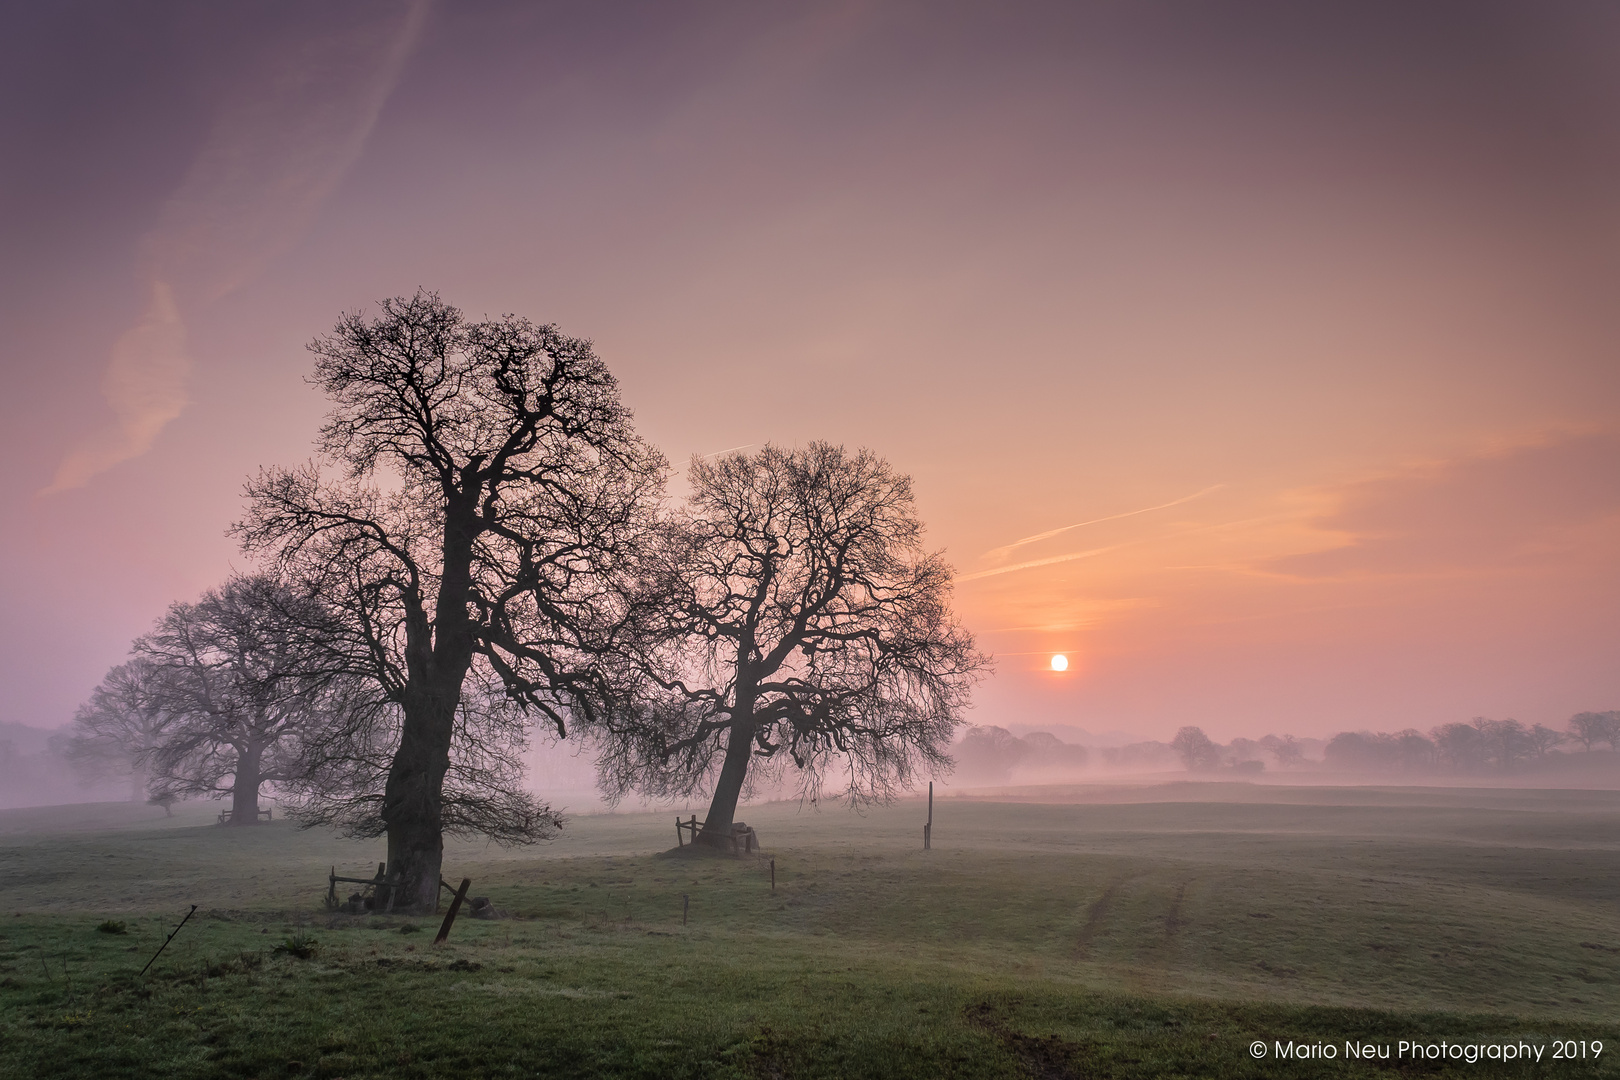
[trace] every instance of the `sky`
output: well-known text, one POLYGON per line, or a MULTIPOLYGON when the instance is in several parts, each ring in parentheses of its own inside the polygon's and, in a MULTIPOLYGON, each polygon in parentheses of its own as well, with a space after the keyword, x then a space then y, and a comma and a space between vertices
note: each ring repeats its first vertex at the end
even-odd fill
POLYGON ((1165 738, 1190 723, 1218 738, 1431 727, 1480 715, 1560 725, 1575 711, 1620 707, 1620 65, 1620 10, 1606 3, 745 3, 103 2, 10 5, 0 52, 0 421, 0 721, 57 727, 160 613, 248 565, 225 534, 258 467, 306 460, 323 411, 305 345, 345 313, 427 287, 476 317, 514 312, 594 340, 645 434, 676 463, 725 448, 821 439, 870 447, 913 476, 929 542, 957 567, 956 610, 996 662, 969 719, 1165 738))

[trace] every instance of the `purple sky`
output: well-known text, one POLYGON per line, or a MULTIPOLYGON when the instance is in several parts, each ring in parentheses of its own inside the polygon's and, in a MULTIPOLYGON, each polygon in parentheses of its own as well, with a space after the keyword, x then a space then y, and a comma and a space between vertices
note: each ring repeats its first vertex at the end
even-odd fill
POLYGON ((883 4, 153 3, 17 5, 0 49, 0 304, 5 470, 0 480, 0 720, 57 726, 170 601, 192 598, 242 562, 225 536, 250 471, 306 458, 322 409, 302 346, 346 311, 426 285, 475 315, 517 312, 596 340, 647 435, 675 461, 734 446, 821 438, 871 446, 915 476, 923 517, 960 572, 959 611, 999 660, 974 719, 1121 729, 1160 738, 1191 721, 1218 735, 1427 727, 1480 714, 1559 724, 1574 710, 1620 708, 1620 304, 1615 303, 1620 212, 1620 10, 1608 4, 883 4))

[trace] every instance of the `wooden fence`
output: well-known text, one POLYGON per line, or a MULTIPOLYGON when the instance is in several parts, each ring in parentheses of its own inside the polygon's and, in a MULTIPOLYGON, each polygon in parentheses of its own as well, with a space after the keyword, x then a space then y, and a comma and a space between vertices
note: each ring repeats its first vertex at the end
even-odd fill
MULTIPOLYGON (((718 834, 719 843, 734 854, 752 853, 759 850, 757 835, 754 830, 741 823, 734 823, 732 832, 718 834)), ((678 846, 696 845, 700 836, 705 837, 705 843, 711 843, 703 823, 698 821, 694 815, 686 821, 677 818, 676 823, 678 846)))

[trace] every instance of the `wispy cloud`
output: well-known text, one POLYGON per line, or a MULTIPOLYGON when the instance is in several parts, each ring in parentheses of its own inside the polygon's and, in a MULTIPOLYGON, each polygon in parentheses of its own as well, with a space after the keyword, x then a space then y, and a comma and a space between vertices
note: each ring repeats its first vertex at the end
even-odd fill
POLYGON ((113 421, 68 451, 43 495, 79 488, 100 472, 145 453, 187 404, 185 382, 193 363, 186 350, 185 307, 206 304, 242 286, 269 260, 295 243, 359 155, 425 22, 428 0, 385 0, 353 12, 342 25, 269 55, 259 77, 248 77, 219 108, 208 139, 143 243, 143 285, 150 296, 143 316, 114 344, 101 388, 113 421))
POLYGON ((1345 485, 1332 495, 1331 510, 1313 521, 1318 539, 1332 542, 1319 550, 1273 558, 1260 565, 1263 570, 1303 579, 1460 574, 1572 564, 1578 548, 1602 545, 1602 524, 1620 519, 1620 431, 1555 433, 1538 441, 1411 467, 1345 485))
POLYGON ((61 461, 52 483, 40 493, 45 495, 80 487, 94 475, 148 450, 164 426, 179 415, 186 404, 185 380, 191 364, 185 349, 186 332, 175 303, 173 289, 165 280, 152 279, 150 300, 141 321, 123 333, 115 344, 102 381, 102 393, 113 413, 113 423, 83 440, 61 461))
MULTIPOLYGON (((1017 540, 1010 544, 987 551, 982 557, 986 559, 997 560, 1005 558, 1013 551, 1019 547, 1049 539, 1078 528, 1131 517, 1177 506, 1201 497, 1222 488, 1224 484, 1216 484, 1189 495, 1167 503, 1081 522, 1047 531, 1017 540)), ((1021 564, 1004 570, 1021 569, 1030 566, 1043 565, 1048 562, 1065 561, 1071 558, 1085 557, 1083 553, 1021 564)), ((986 576, 993 571, 988 571, 983 574, 970 575, 960 580, 967 580, 972 577, 986 576)))

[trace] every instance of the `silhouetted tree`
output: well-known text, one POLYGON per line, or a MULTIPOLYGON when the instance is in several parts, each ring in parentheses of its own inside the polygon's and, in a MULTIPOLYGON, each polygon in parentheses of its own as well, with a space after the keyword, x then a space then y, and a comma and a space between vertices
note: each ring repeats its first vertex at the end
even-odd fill
POLYGON ((801 793, 814 800, 831 774, 851 801, 879 800, 910 784, 920 768, 946 768, 945 751, 985 661, 949 609, 952 571, 940 555, 922 550, 910 481, 872 453, 816 443, 797 451, 768 446, 753 456, 736 453, 692 463, 688 476, 692 492, 683 512, 668 521, 644 563, 636 607, 639 649, 633 666, 650 694, 647 707, 615 714, 604 731, 601 779, 610 795, 636 790, 660 796, 686 794, 713 783, 706 828, 713 844, 729 831, 755 759, 774 777, 785 759, 797 766, 801 793))
POLYGON ((998 726, 968 726, 961 739, 951 748, 961 779, 968 783, 1000 784, 1008 782, 1013 768, 1029 759, 1034 749, 1027 741, 998 726))
POLYGON ((150 757, 153 773, 150 787, 155 797, 229 797, 232 801, 231 825, 257 825, 262 785, 290 782, 300 774, 300 735, 318 721, 342 672, 333 670, 313 636, 320 631, 321 610, 310 598, 298 596, 272 575, 235 576, 220 589, 207 592, 197 604, 173 604, 151 633, 138 640, 133 651, 165 673, 155 692, 170 721, 150 757))
POLYGON ((1208 771, 1218 768, 1220 764, 1220 748, 1210 740, 1200 728, 1195 726, 1185 726, 1180 728, 1170 744, 1188 771, 1208 771))
POLYGON ((162 740, 172 718, 165 703, 164 683, 168 673, 149 659, 138 657, 111 669, 74 716, 71 735, 62 752, 77 773, 86 780, 128 777, 131 802, 146 798, 151 754, 162 740))
POLYGON ((1303 752, 1292 735, 1284 735, 1271 746, 1271 752, 1281 768, 1293 768, 1298 766, 1304 761, 1303 752))
MULTIPOLYGON (((599 659, 618 616, 611 577, 624 557, 639 545, 663 478, 663 460, 635 436, 611 375, 587 342, 514 316, 474 323, 431 293, 384 301, 379 317, 344 316, 331 335, 314 341, 315 382, 334 402, 319 441, 325 464, 265 471, 247 487, 251 509, 236 529, 248 551, 273 553, 288 576, 313 586, 343 624, 332 645, 377 692, 343 729, 368 755, 386 751, 390 763, 379 801, 347 803, 351 830, 387 834, 389 873, 401 880, 395 908, 430 912, 437 906, 444 830, 489 829, 500 840, 533 840, 555 827, 555 815, 506 785, 514 772, 482 767, 512 748, 509 729, 479 727, 507 711, 462 700, 469 674, 498 691, 495 697, 547 717, 562 735, 571 716, 601 711, 614 693, 599 659), (492 789, 445 792, 459 753, 481 760, 459 775, 492 789)), ((356 768, 347 777, 371 782, 367 768, 356 768)), ((345 774, 336 767, 320 772, 335 780, 345 774)))
POLYGON ((1590 751, 1595 742, 1609 742, 1612 749, 1616 738, 1620 736, 1620 712, 1596 712, 1589 711, 1576 714, 1569 720, 1568 729, 1573 738, 1581 743, 1586 751, 1590 751))
POLYGON ((1049 732, 1034 731, 1019 740, 1027 749, 1032 765, 1037 768, 1060 769, 1082 769, 1089 761, 1089 752, 1085 746, 1064 742, 1049 732))
POLYGON ((1530 749, 1526 730, 1521 723, 1513 719, 1499 721, 1477 716, 1471 724, 1480 732, 1480 743, 1485 760, 1494 762, 1501 771, 1511 771, 1530 749))
POLYGON ((1435 745, 1437 760, 1460 772, 1474 772, 1482 769, 1487 759, 1485 740, 1477 728, 1470 724, 1454 722, 1436 727, 1430 733, 1435 745))
POLYGON ((1532 752, 1538 757, 1544 757, 1548 751, 1566 741, 1569 737, 1565 734, 1537 722, 1525 734, 1526 743, 1532 752))
POLYGON ((1363 732, 1340 732, 1329 741, 1324 751, 1324 760, 1334 768, 1358 771, 1381 771, 1390 768, 1396 756, 1393 739, 1386 733, 1363 732))

